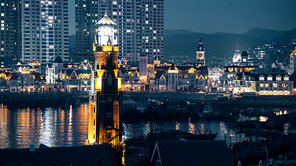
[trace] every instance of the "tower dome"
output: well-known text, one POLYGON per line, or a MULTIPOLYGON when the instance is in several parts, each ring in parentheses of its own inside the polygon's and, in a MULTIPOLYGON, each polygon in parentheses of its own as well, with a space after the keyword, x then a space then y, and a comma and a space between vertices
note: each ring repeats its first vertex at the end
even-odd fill
POLYGON ((115 37, 114 32, 115 34, 115 29, 116 23, 110 19, 107 15, 106 13, 103 18, 98 22, 95 24, 98 28, 97 31, 98 35, 97 42, 98 46, 107 46, 109 42, 112 45, 117 45, 117 37, 115 37))

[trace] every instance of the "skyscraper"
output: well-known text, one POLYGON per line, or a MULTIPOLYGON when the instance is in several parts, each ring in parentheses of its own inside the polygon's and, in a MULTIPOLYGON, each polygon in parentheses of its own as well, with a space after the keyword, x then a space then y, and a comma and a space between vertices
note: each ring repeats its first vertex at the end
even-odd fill
POLYGON ((0 15, 1 25, 0 34, 1 38, 0 47, 0 60, 1 62, 5 61, 7 63, 12 63, 13 60, 20 60, 21 58, 21 27, 21 21, 17 21, 21 19, 20 4, 20 0, 1 0, 0 7, 0 15))
POLYGON ((22 48, 23 52, 22 57, 22 61, 25 62, 31 61, 35 59, 43 63, 50 63, 54 61, 55 57, 60 56, 64 62, 69 60, 69 41, 68 4, 68 0, 22 0, 22 40, 22 48))
POLYGON ((43 63, 51 63, 58 55, 65 61, 69 61, 69 38, 68 15, 68 0, 2 0, 0 6, 1 30, 1 57, 24 62, 29 62, 35 59, 43 63))
POLYGON ((76 0, 76 47, 76 52, 90 52, 89 45, 82 48, 82 44, 77 45, 79 42, 84 43, 83 40, 95 42, 94 33, 90 34, 95 28, 94 23, 96 19, 103 17, 105 13, 107 14, 110 19, 116 23, 115 35, 118 36, 119 54, 119 59, 125 59, 131 62, 137 62, 140 54, 144 54, 148 56, 148 61, 152 63, 157 54, 161 58, 163 58, 164 50, 164 0, 132 0, 128 1, 124 0, 76 0), (98 6, 98 17, 96 14, 95 10, 87 10, 88 5, 86 4, 98 6), (88 20, 92 20, 93 25, 87 24, 88 20), (89 15, 89 19, 85 16, 89 15), (91 35, 84 35, 88 33, 91 35), (84 33, 83 37, 80 36, 84 33))
POLYGON ((141 49, 142 53, 147 55, 148 57, 148 63, 152 63, 156 56, 157 54, 159 59, 163 59, 164 53, 164 0, 142 0, 141 13, 141 49))
POLYGON ((92 53, 92 44, 95 43, 95 39, 96 31, 95 25, 99 20, 100 16, 99 11, 99 2, 95 0, 75 0, 75 9, 76 25, 75 23, 76 29, 76 53, 79 54, 92 53))

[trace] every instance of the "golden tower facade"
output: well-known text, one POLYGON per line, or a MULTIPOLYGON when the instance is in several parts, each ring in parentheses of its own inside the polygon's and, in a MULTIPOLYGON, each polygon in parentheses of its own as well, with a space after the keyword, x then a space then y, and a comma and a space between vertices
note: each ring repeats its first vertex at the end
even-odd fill
MULTIPOLYGON (((120 115, 122 99, 121 84, 121 80, 118 68, 118 48, 116 39, 114 36, 114 25, 116 24, 105 15, 96 25, 98 26, 98 42, 93 44, 93 53, 95 60, 94 68, 92 72, 91 82, 90 101, 89 123, 88 126, 88 138, 85 143, 89 145, 97 144, 110 143, 117 153, 114 155, 124 157, 123 143, 122 140, 122 131, 120 115), (115 43, 112 46, 112 42, 115 43), (122 154, 120 155, 116 155, 117 154, 122 154)), ((119 165, 123 165, 124 161, 122 160, 119 165)))

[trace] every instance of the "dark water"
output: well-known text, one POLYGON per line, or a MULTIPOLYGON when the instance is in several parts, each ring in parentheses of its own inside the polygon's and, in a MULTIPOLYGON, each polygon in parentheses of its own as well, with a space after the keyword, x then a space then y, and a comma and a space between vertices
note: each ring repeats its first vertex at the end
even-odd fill
MULTIPOLYGON (((87 137, 88 117, 89 108, 87 103, 85 104, 81 104, 79 108, 74 109, 70 108, 66 110, 49 108, 45 109, 23 109, 9 110, 4 106, 0 104, 0 148, 27 148, 29 144, 37 144, 41 143, 50 147, 83 145, 87 137)), ((153 131, 168 130, 180 130, 192 133, 198 133, 202 134, 211 132, 214 133, 218 132, 216 140, 225 140, 225 133, 226 135, 227 144, 239 142, 247 139, 245 135, 236 133, 234 130, 228 128, 225 122, 221 121, 191 121, 190 120, 181 122, 177 121, 161 122, 141 122, 134 124, 123 123, 124 133, 123 139, 133 138, 134 136, 138 137, 142 135, 146 135, 150 131, 150 127, 153 131)))

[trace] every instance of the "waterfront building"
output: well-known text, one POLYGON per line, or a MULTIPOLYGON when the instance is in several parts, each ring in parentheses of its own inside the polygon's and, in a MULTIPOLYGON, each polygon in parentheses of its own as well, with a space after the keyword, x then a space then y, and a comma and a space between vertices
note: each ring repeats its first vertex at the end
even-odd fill
POLYGON ((293 95, 293 83, 292 79, 285 70, 281 70, 279 66, 274 65, 271 67, 261 68, 257 68, 249 72, 243 72, 236 74, 235 79, 233 85, 233 93, 235 94, 239 94, 245 92, 254 92, 258 95, 293 95))
POLYGON ((64 63, 60 56, 57 56, 54 62, 52 63, 47 64, 46 69, 46 84, 49 85, 59 85, 57 89, 61 91, 67 91, 69 92, 73 90, 87 91, 90 90, 90 84, 91 70, 92 66, 88 61, 84 63, 64 63))
POLYGON ((45 80, 44 75, 40 74, 40 62, 39 62, 35 60, 31 62, 26 64, 22 64, 18 63, 15 67, 16 68, 1 68, 0 71, 0 80, 1 84, 0 88, 2 92, 38 92, 43 91, 42 85, 43 86, 45 82, 45 80))
POLYGON ((140 78, 140 82, 145 83, 147 83, 148 73, 148 57, 145 55, 140 55, 139 58, 139 66, 140 78))
POLYGON ((90 107, 89 117, 88 132, 88 138, 85 143, 89 145, 96 144, 102 144, 107 143, 111 144, 114 149, 115 155, 115 162, 119 165, 124 165, 124 146, 122 146, 122 130, 120 114, 122 106, 122 101, 121 82, 120 73, 118 67, 118 46, 113 44, 115 43, 117 44, 116 38, 114 34, 116 24, 105 14, 103 18, 96 24, 98 27, 98 39, 96 45, 93 45, 93 54, 95 57, 94 69, 91 73, 90 107), (110 36, 107 39, 105 35, 110 36))
POLYGON ((200 38, 196 53, 196 61, 192 62, 187 62, 183 65, 169 64, 163 63, 165 64, 160 64, 158 60, 154 62, 155 69, 154 74, 155 72, 154 82, 155 90, 158 91, 199 91, 203 90, 204 91, 208 91, 208 68, 205 64, 205 49, 203 46, 202 40, 200 38))
POLYGON ((247 72, 248 72, 255 69, 256 68, 258 68, 258 66, 248 66, 242 65, 240 66, 227 66, 223 67, 223 71, 222 69, 223 74, 219 79, 219 84, 218 91, 227 91, 232 92, 233 88, 233 84, 235 79, 235 77, 238 73, 247 72))
POLYGON ((201 66, 197 67, 189 65, 179 65, 171 64, 173 65, 163 66, 156 66, 155 73, 155 90, 158 91, 197 91, 204 90, 207 88, 208 80, 208 68, 205 66, 201 66))
POLYGON ((119 67, 120 74, 122 81, 122 91, 144 91, 145 89, 145 82, 141 82, 141 77, 137 67, 127 67, 125 68, 121 67, 120 69, 119 67))
POLYGON ((216 67, 212 68, 207 69, 209 70, 209 74, 208 75, 209 79, 208 83, 209 81, 209 87, 210 85, 213 89, 213 87, 218 88, 219 84, 220 78, 221 77, 223 73, 222 74, 222 69, 218 68, 214 68, 216 67))

